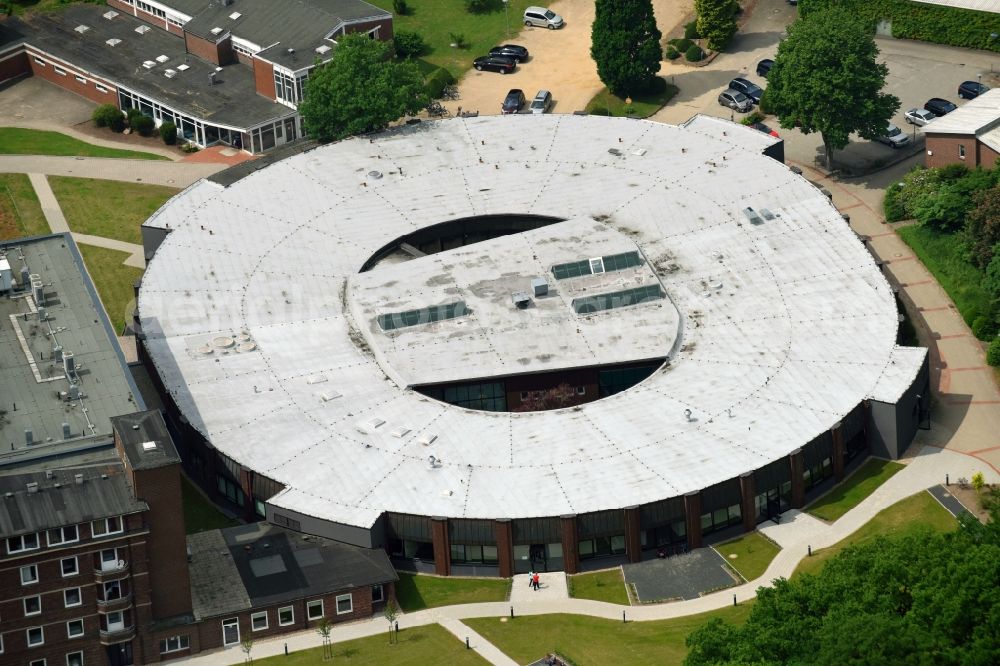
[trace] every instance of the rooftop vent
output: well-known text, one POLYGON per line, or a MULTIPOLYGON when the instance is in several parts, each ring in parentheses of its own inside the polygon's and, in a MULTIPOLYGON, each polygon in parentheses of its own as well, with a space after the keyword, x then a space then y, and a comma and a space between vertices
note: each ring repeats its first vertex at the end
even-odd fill
POLYGON ((535 297, 544 296, 548 294, 548 281, 543 277, 540 277, 532 279, 531 284, 532 290, 535 297))
POLYGON ((74 28, 74 31, 79 32, 77 33, 83 34, 88 31, 89 31, 90 27, 82 24, 74 28))
POLYGON ((329 402, 338 398, 343 394, 331 389, 326 391, 319 393, 319 396, 323 402, 329 402))
POLYGON ((240 12, 234 12, 229 15, 229 19, 235 20, 239 19, 242 15, 240 12))
POLYGON ((328 45, 319 45, 315 50, 316 53, 322 55, 327 53, 331 51, 331 47, 328 45))
POLYGON ((151 28, 149 26, 143 25, 135 28, 134 31, 139 34, 142 35, 146 34, 151 28))
POLYGON ((111 47, 114 47, 121 43, 122 40, 117 38, 113 38, 106 40, 106 44, 111 47))
POLYGON ((293 48, 288 48, 285 52, 289 55, 294 55, 295 53, 295 49, 293 48))
POLYGON ((156 66, 156 62, 152 60, 147 60, 142 63, 143 67, 147 69, 151 69, 156 66))
POLYGON ((531 298, 529 294, 525 292, 514 292, 511 297, 513 304, 519 309, 527 309, 531 302, 531 298))
POLYGON ((752 207, 748 207, 743 209, 743 213, 746 218, 754 225, 758 225, 762 224, 764 220, 757 213, 752 207))
POLYGON ((356 424, 356 429, 363 433, 369 433, 373 432, 380 427, 385 424, 385 420, 375 417, 366 421, 356 424))
POLYGON ((766 208, 763 208, 759 211, 765 220, 772 220, 777 216, 773 212, 766 208))
POLYGON ((113 10, 109 10, 102 15, 105 19, 109 20, 113 20, 115 18, 119 15, 119 13, 113 10))
POLYGON ((166 69, 164 72, 164 76, 168 78, 173 78, 177 75, 177 71, 174 69, 166 69))
POLYGON ((187 70, 191 67, 190 66, 186 64, 181 64, 177 66, 177 70, 182 72, 187 70))
POLYGON ((31 482, 26 484, 26 488, 28 493, 32 494, 37 493, 39 487, 37 482, 31 482))
POLYGON ((25 441, 27 445, 31 445, 33 442, 33 432, 31 428, 27 428, 24 430, 25 436, 25 441))
POLYGON ((410 428, 403 426, 397 426, 391 430, 391 434, 393 437, 400 438, 404 437, 410 432, 410 428))
POLYGON ((425 433, 418 438, 418 443, 425 446, 429 446, 431 444, 436 440, 438 436, 432 433, 425 433))
POLYGON ((166 55, 162 55, 157 56, 155 60, 159 63, 163 64, 167 62, 170 58, 166 55))
POLYGON ((145 452, 149 452, 157 450, 157 445, 155 441, 146 441, 141 444, 141 449, 145 452))
POLYGON ((69 423, 63 421, 62 425, 62 429, 63 439, 66 440, 70 439, 72 436, 71 427, 69 423))
POLYGON ((220 34, 223 30, 221 27, 214 27, 210 30, 211 34, 216 35, 220 34))
POLYGON ((53 474, 52 470, 45 470, 45 477, 47 480, 51 480, 53 478, 53 474))
POLYGON ((75 357, 72 351, 63 351, 63 365, 65 376, 71 376, 75 373, 76 367, 75 357))
POLYGON ((78 485, 83 485, 84 481, 84 475, 81 473, 76 473, 78 474, 74 474, 74 482, 78 485))
POLYGON ((215 71, 211 71, 213 72, 209 72, 209 85, 212 86, 216 84, 216 76, 217 72, 215 71))

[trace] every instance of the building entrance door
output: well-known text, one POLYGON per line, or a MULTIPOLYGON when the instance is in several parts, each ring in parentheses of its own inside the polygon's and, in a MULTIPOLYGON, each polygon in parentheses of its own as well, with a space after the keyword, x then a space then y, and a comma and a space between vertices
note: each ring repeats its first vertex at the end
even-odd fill
POLYGON ((531 544, 529 553, 531 562, 531 570, 538 572, 548 572, 547 561, 545 544, 531 544))
POLYGON ((133 666, 133 655, 131 642, 125 642, 111 645, 107 647, 108 662, 109 666, 133 666))

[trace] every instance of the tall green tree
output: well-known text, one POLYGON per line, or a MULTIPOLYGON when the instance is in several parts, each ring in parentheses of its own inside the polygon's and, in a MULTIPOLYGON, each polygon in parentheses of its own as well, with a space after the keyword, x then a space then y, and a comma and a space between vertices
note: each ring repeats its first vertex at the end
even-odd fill
POLYGON ((324 142, 385 128, 391 122, 405 115, 417 112, 430 102, 424 90, 422 77, 415 63, 392 61, 391 43, 372 39, 363 34, 352 34, 341 38, 331 61, 314 69, 306 83, 303 103, 298 106, 307 134, 318 141, 324 142))
POLYGON ((714 51, 722 51, 727 45, 737 30, 736 12, 738 8, 737 0, 695 0, 694 6, 697 17, 697 29, 699 36, 706 39, 708 47, 714 51))
POLYGON ((592 40, 591 55, 597 65, 599 77, 613 94, 623 97, 647 91, 651 86, 661 65, 662 51, 660 45, 661 33, 656 26, 651 0, 596 0, 596 14, 592 29, 592 40))
POLYGON ((882 92, 888 71, 886 64, 877 62, 878 51, 869 27, 848 10, 833 8, 811 12, 788 27, 788 37, 780 43, 762 102, 763 107, 778 116, 782 128, 799 126, 804 133, 819 132, 822 136, 828 167, 832 166, 834 151, 846 147, 851 134, 856 132, 865 139, 874 139, 885 131, 887 123, 899 107, 899 98, 882 92))

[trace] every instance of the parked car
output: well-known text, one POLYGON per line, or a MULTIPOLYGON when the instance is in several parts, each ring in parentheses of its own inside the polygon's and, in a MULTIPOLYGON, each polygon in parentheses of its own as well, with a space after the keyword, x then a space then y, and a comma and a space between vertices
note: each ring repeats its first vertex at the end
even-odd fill
POLYGON ((924 126, 936 119, 937 116, 925 109, 916 108, 912 108, 904 113, 904 117, 907 123, 919 126, 924 126))
POLYGON ((525 9, 523 16, 524 24, 530 26, 544 27, 550 29, 562 28, 565 24, 562 17, 548 9, 543 7, 531 6, 525 9))
POLYGON ((539 90, 531 103, 529 108, 532 114, 543 114, 549 111, 552 104, 552 96, 550 92, 546 90, 539 90))
POLYGON ((524 105, 526 101, 523 91, 520 89, 511 89, 507 94, 502 104, 501 111, 503 115, 518 113, 524 105))
POLYGON ((765 124, 761 122, 757 122, 750 125, 750 127, 776 138, 780 138, 780 134, 775 130, 771 128, 765 124))
POLYGON ((729 82, 728 88, 742 93, 748 97, 755 104, 759 105, 763 89, 754 83, 744 78, 735 78, 729 82))
POLYGON ((986 92, 990 89, 989 87, 976 81, 963 81, 958 88, 958 96, 962 99, 973 99, 986 92))
POLYGON ((742 113, 749 111, 752 107, 752 102, 747 96, 740 92, 732 89, 727 89, 719 95, 718 100, 719 104, 742 113))
POLYGON ((885 133, 877 138, 876 140, 895 149, 904 146, 910 142, 910 136, 905 133, 897 126, 890 122, 887 125, 885 133))
POLYGON ((762 76, 766 78, 774 64, 774 61, 771 59, 764 59, 759 61, 756 68, 756 72, 758 76, 762 76))
POLYGON ((491 56, 487 55, 476 58, 473 64, 474 68, 478 71, 488 70, 498 72, 504 74, 515 71, 517 62, 513 59, 506 56, 491 56))
POLYGON ((512 58, 518 64, 528 59, 529 54, 528 50, 522 46, 511 44, 508 44, 495 47, 489 51, 489 56, 504 56, 512 58))
POLYGON ((943 116, 955 110, 957 106, 949 101, 941 98, 930 98, 925 104, 923 108, 937 116, 943 116))

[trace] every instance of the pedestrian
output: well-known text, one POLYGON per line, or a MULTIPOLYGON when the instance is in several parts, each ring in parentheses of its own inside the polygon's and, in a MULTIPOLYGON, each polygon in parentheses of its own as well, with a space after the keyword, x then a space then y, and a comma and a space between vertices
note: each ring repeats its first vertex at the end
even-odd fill
POLYGON ((532 580, 533 584, 534 591, 538 591, 539 587, 539 575, 536 571, 533 576, 532 580))
POLYGON ((533 584, 535 573, 531 570, 529 570, 528 575, 529 584, 529 588, 533 588, 533 584))

